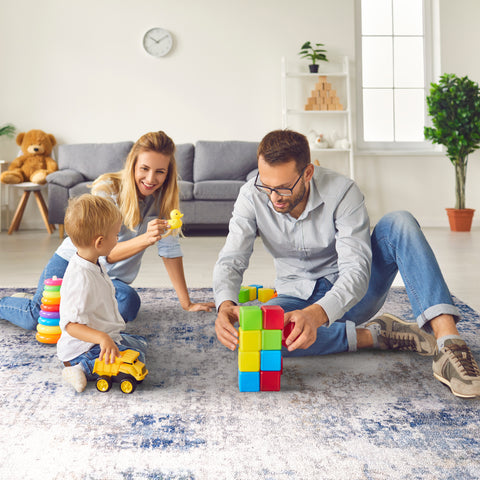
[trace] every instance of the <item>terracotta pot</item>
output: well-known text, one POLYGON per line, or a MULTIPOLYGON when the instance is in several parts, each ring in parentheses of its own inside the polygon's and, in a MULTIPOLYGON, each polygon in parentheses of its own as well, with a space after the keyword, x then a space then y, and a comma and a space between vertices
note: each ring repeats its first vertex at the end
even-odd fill
POLYGON ((473 217, 475 210, 473 209, 462 209, 446 208, 447 213, 449 221, 451 231, 464 232, 470 232, 471 228, 473 217))

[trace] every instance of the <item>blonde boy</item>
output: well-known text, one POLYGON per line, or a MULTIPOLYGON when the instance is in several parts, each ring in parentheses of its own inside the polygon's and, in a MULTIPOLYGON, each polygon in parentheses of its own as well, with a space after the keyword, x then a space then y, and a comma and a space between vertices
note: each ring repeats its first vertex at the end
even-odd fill
POLYGON ((90 194, 86 194, 70 200, 64 219, 65 229, 77 249, 77 253, 71 259, 65 272, 61 288, 60 323, 62 333, 57 345, 57 355, 65 366, 61 376, 79 392, 84 390, 88 380, 93 380, 97 377, 93 372, 95 358, 105 359, 106 363, 113 363, 121 350, 132 349, 140 353, 139 359, 145 363, 146 342, 143 337, 121 333, 125 327, 125 323, 118 310, 114 287, 108 275, 99 262, 99 257, 107 257, 117 243, 117 237, 122 224, 121 213, 111 200, 90 194))

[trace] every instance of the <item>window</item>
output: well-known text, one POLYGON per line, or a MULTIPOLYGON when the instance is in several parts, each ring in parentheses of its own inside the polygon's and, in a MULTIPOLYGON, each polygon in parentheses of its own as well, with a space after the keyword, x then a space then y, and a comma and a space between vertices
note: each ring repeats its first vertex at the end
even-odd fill
POLYGON ((423 132, 427 116, 425 99, 432 79, 431 66, 431 13, 430 0, 357 0, 357 30, 358 100, 358 125, 357 134, 359 148, 383 150, 432 149, 431 143, 425 141, 423 132))

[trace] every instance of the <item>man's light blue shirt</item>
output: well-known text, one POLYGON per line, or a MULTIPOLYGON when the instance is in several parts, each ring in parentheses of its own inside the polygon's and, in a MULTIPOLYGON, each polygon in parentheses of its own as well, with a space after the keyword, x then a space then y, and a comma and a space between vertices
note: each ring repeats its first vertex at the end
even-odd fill
POLYGON ((317 166, 310 183, 309 197, 305 209, 297 220, 289 214, 282 214, 275 211, 267 195, 256 190, 253 178, 241 188, 230 223, 228 236, 214 269, 213 285, 217 309, 226 299, 237 303, 239 290, 252 253, 257 230, 268 252, 273 256, 276 273, 275 287, 278 293, 293 296, 306 300, 311 296, 317 280, 324 277, 332 283, 333 287, 318 303, 325 311, 331 323, 338 319, 364 296, 367 290, 371 266, 370 226, 363 195, 353 181, 335 172, 317 166))
MULTIPOLYGON (((135 238, 147 231, 148 222, 157 218, 160 210, 159 205, 160 199, 152 194, 143 200, 139 200, 139 207, 142 220, 132 231, 123 224, 118 237, 118 241, 121 242, 135 238)), ((118 279, 128 284, 132 283, 135 279, 140 269, 141 263, 145 250, 142 251, 130 257, 115 263, 108 263, 103 256, 99 259, 112 280, 118 279)), ((183 257, 182 251, 178 239, 177 235, 170 235, 167 237, 157 241, 158 255, 167 258, 183 257)), ((55 252, 61 257, 68 261, 76 252, 76 248, 68 236, 58 248, 55 252)), ((116 203, 116 197, 107 195, 100 191, 96 194, 110 198, 116 203)))

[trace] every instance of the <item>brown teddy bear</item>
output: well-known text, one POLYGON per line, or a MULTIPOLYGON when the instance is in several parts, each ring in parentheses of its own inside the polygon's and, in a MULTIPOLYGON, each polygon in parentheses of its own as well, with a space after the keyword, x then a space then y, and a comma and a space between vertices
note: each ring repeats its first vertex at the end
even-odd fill
POLYGON ((57 163, 50 157, 50 155, 56 143, 55 137, 40 130, 31 130, 25 133, 20 133, 17 135, 16 142, 21 148, 23 154, 15 159, 10 165, 7 171, 2 173, 0 179, 2 183, 9 184, 16 184, 24 182, 31 182, 39 184, 46 184, 46 176, 58 169, 57 163))

